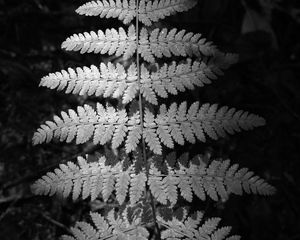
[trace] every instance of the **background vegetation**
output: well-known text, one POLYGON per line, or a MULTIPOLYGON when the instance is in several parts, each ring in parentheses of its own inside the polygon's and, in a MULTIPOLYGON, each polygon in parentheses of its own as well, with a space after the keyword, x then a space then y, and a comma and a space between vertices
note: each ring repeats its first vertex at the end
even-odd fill
MULTIPOLYGON (((278 191, 276 195, 270 198, 255 196, 232 197, 226 202, 215 202, 199 203, 202 209, 207 211, 210 216, 217 215, 223 217, 223 224, 232 225, 235 232, 241 234, 246 239, 266 239, 295 240, 300 239, 300 180, 299 176, 300 162, 300 93, 300 38, 299 34, 300 26, 300 5, 298 0, 254 0, 243 1, 221 0, 200 0, 195 10, 168 18, 159 26, 184 28, 194 32, 200 32, 209 39, 214 41, 222 50, 240 53, 240 62, 226 72, 225 76, 205 88, 194 91, 190 98, 206 102, 216 102, 257 113, 266 118, 267 126, 251 132, 243 133, 223 139, 195 146, 207 155, 228 157, 244 166, 248 167, 277 187, 278 191)), ((76 155, 94 151, 95 147, 87 144, 79 147, 72 144, 60 144, 54 143, 32 147, 31 142, 32 134, 40 124, 51 116, 85 101, 85 97, 72 96, 38 87, 40 78, 48 73, 71 67, 101 63, 102 57, 91 54, 80 55, 76 53, 65 52, 60 49, 60 44, 69 35, 78 32, 116 27, 119 22, 112 20, 99 21, 99 18, 85 18, 79 16, 73 11, 85 1, 59 0, 0 0, 0 125, 0 239, 56 239, 60 235, 67 232, 69 227, 77 220, 85 217, 90 210, 104 208, 100 200, 95 202, 63 200, 56 197, 34 197, 29 189, 31 182, 63 161, 75 160, 76 155)), ((183 94, 176 97, 187 98, 183 94)))

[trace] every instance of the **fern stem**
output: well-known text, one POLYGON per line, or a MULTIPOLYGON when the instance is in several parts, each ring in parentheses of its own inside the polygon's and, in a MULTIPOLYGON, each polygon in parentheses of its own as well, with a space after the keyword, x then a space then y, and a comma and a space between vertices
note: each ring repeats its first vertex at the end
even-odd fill
MULTIPOLYGON (((143 160, 146 164, 146 169, 147 179, 149 176, 149 165, 147 162, 146 147, 145 140, 143 136, 143 130, 144 126, 143 119, 143 113, 142 94, 140 90, 139 91, 139 101, 140 121, 141 124, 142 142, 143 160)), ((140 71, 139 50, 138 48, 139 44, 139 0, 136 0, 136 36, 137 34, 136 41, 137 46, 136 57, 137 73, 139 90, 140 88, 141 90, 141 80, 140 71)), ((161 239, 159 227, 157 221, 156 214, 156 210, 154 200, 154 198, 150 190, 151 207, 153 215, 155 227, 157 234, 158 239, 161 239)))

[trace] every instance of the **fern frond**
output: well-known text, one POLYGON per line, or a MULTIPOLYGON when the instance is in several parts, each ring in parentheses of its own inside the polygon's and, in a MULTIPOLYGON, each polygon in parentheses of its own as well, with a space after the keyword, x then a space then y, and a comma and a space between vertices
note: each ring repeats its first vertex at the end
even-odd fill
MULTIPOLYGON (((76 11, 79 15, 94 16, 99 16, 102 18, 117 18, 122 21, 126 24, 130 23, 136 16, 136 5, 134 0, 122 0, 124 1, 116 0, 110 0, 108 1, 104 0, 102 1, 95 1, 89 2, 79 7, 76 11)), ((139 13, 139 21, 148 26, 152 25, 152 22, 156 22, 168 16, 175 14, 179 12, 187 11, 196 5, 196 0, 161 0, 149 1, 141 0, 139 4, 138 15, 139 13)))
POLYGON ((79 7, 76 11, 78 14, 88 16, 98 16, 102 18, 117 18, 122 21, 123 21, 124 25, 130 23, 136 15, 136 7, 135 0, 122 0, 124 1, 118 0, 108 0, 110 1, 104 0, 101 1, 97 0, 99 1, 94 1, 88 2, 79 7))
POLYGON ((199 105, 199 102, 194 102, 187 110, 187 104, 184 102, 178 106, 174 103, 167 109, 166 105, 161 105, 159 112, 156 117, 148 110, 146 110, 144 126, 145 130, 144 137, 150 148, 154 153, 161 154, 161 149, 160 142, 166 146, 172 148, 174 141, 181 145, 184 144, 184 139, 191 143, 195 143, 196 138, 204 143, 206 139, 205 134, 215 140, 221 137, 225 137, 227 133, 229 134, 233 134, 242 130, 250 130, 265 124, 265 120, 259 116, 233 108, 229 108, 226 106, 219 108, 217 104, 212 105, 208 104, 199 105))
MULTIPOLYGON (((96 162, 87 163, 86 159, 82 157, 78 157, 78 166, 71 162, 64 164, 60 164, 59 168, 47 174, 33 184, 32 189, 35 194, 42 195, 50 195, 59 194, 66 198, 72 194, 72 198, 75 200, 81 195, 84 200, 90 196, 93 201, 100 193, 105 202, 115 190, 117 200, 121 204, 124 202, 128 192, 131 205, 136 204, 142 196, 147 183, 153 195, 160 203, 165 204, 169 201, 172 206, 176 204, 178 197, 178 191, 185 200, 191 202, 194 194, 201 200, 205 200, 207 196, 216 201, 220 198, 226 200, 230 193, 241 195, 243 192, 264 195, 272 195, 276 189, 250 171, 246 168, 239 169, 237 164, 230 166, 230 160, 220 161, 214 160, 208 165, 203 162, 200 154, 190 161, 188 168, 180 164, 178 169, 168 166, 168 174, 164 174, 153 164, 151 165, 148 179, 145 172, 135 173, 134 164, 130 165, 126 170, 122 170, 122 162, 117 163, 115 166, 105 166, 106 159, 102 157, 96 162)), ((175 161, 175 154, 171 156, 171 161, 175 161)))
POLYGON ((139 5, 139 19, 144 25, 149 26, 153 23, 151 22, 156 22, 168 16, 176 14, 178 12, 182 12, 187 11, 194 7, 197 3, 195 0, 163 0, 157 1, 159 0, 145 2, 147 1, 143 0, 142 0, 139 5))
POLYGON ((40 86, 51 88, 49 89, 65 90, 66 93, 70 93, 82 95, 86 94, 90 96, 93 95, 98 96, 118 98, 122 96, 124 105, 129 102, 136 96, 138 91, 137 74, 136 64, 132 64, 126 71, 122 65, 118 63, 114 65, 110 62, 106 65, 102 62, 99 68, 93 65, 90 68, 86 67, 73 69, 63 70, 60 72, 51 73, 41 79, 40 86))
MULTIPOLYGON (((145 111, 143 137, 150 148, 150 150, 157 154, 161 154, 162 148, 161 143, 170 148, 173 148, 173 140, 179 144, 184 144, 184 140, 195 144, 196 138, 204 143, 206 140, 205 134, 214 139, 226 136, 226 133, 233 134, 242 130, 249 130, 265 124, 264 119, 256 115, 241 111, 237 111, 233 108, 224 107, 218 108, 216 104, 211 105, 205 104, 200 107, 198 102, 193 103, 188 110, 185 101, 178 108, 175 102, 167 109, 166 105, 161 105, 160 110, 156 117, 147 108, 145 111)), ((94 145, 99 143, 102 145, 112 140, 112 147, 116 148, 126 140, 126 151, 129 152, 135 149, 140 139, 142 132, 138 112, 129 118, 125 110, 117 111, 111 107, 104 108, 101 104, 97 103, 97 112, 87 104, 82 107, 78 107, 77 112, 73 110, 61 113, 61 117, 54 116, 54 121, 46 121, 37 131, 33 137, 33 143, 37 144, 50 141, 54 138, 64 141, 69 142, 76 138, 76 143, 79 144, 86 142, 93 137, 94 145)))
POLYGON ((137 174, 135 173, 131 173, 130 191, 129 193, 130 197, 130 201, 131 205, 135 205, 139 200, 142 196, 142 195, 145 190, 146 183, 147 179, 146 174, 143 172, 141 172, 137 174))
POLYGON ((161 153, 162 149, 157 133, 155 128, 156 126, 155 121, 154 114, 152 113, 147 109, 145 110, 144 119, 144 126, 143 137, 148 145, 151 151, 152 151, 155 153, 161 153))
POLYGON ((72 236, 67 235, 63 235, 62 238, 64 240, 89 240, 93 239, 102 240, 113 240, 118 239, 123 240, 127 239, 138 240, 148 240, 149 233, 147 229, 141 225, 141 218, 139 217, 130 223, 127 218, 123 216, 118 214, 112 209, 108 214, 107 219, 100 215, 101 214, 91 212, 90 215, 95 226, 95 227, 90 224, 86 222, 77 222, 75 226, 71 228, 72 236))
POLYGON ((206 84, 210 84, 213 80, 217 79, 217 76, 222 74, 224 69, 228 68, 230 64, 236 62, 236 54, 234 58, 230 59, 226 57, 227 65, 220 63, 213 64, 210 61, 208 66, 204 61, 193 61, 189 58, 186 63, 177 64, 173 61, 171 65, 165 64, 159 68, 154 72, 149 72, 143 64, 141 67, 141 92, 146 100, 151 103, 157 105, 157 96, 164 98, 168 98, 168 93, 175 95, 186 90, 192 90, 196 87, 202 87, 206 84))
POLYGON ((145 60, 152 63, 156 61, 154 57, 160 58, 165 57, 171 57, 172 55, 179 56, 195 56, 199 57, 203 56, 212 56, 219 52, 216 47, 213 43, 208 41, 207 42, 205 38, 201 38, 201 34, 195 34, 191 32, 186 33, 185 29, 179 31, 175 28, 169 31, 166 28, 162 29, 156 28, 149 34, 145 28, 142 28, 140 33, 139 42, 139 52, 144 59, 145 60))
POLYGON ((74 200, 78 199, 81 194, 83 200, 89 197, 94 200, 101 194, 104 201, 108 200, 114 190, 116 194, 116 198, 121 205, 124 202, 130 187, 130 202, 137 202, 141 196, 142 187, 145 185, 146 180, 143 175, 134 176, 132 166, 125 171, 122 168, 122 162, 118 162, 114 167, 105 165, 106 158, 102 157, 96 162, 87 163, 86 159, 82 157, 78 157, 78 166, 71 162, 64 164, 60 164, 59 168, 55 169, 54 172, 49 172, 40 179, 35 182, 32 186, 33 193, 40 195, 52 195, 57 194, 61 195, 65 198, 72 194, 73 201, 74 200), (141 182, 136 182, 137 179, 141 182))
POLYGON ((169 31, 166 28, 162 29, 156 28, 149 34, 146 28, 141 28, 139 39, 139 46, 136 45, 136 37, 135 28, 132 24, 128 30, 128 35, 124 29, 120 27, 118 31, 114 29, 106 29, 105 33, 99 30, 97 34, 94 32, 79 34, 75 34, 65 40, 62 44, 62 48, 68 51, 79 51, 82 53, 90 52, 120 56, 123 55, 126 60, 133 55, 137 48, 144 60, 152 63, 155 62, 155 58, 170 57, 173 55, 178 56, 192 56, 194 55, 198 57, 205 56, 212 56, 220 52, 212 42, 208 42, 205 38, 201 38, 201 34, 196 34, 189 32, 188 33, 184 30, 179 31, 175 28, 169 31))
MULTIPOLYGON (((76 138, 76 143, 79 144, 86 142, 93 137, 94 145, 99 143, 102 145, 112 140, 112 147, 116 148, 124 141, 128 131, 133 131, 132 127, 139 122, 137 121, 129 120, 125 110, 117 111, 112 107, 104 108, 101 104, 97 103, 97 111, 88 105, 84 105, 83 107, 78 107, 76 112, 73 110, 69 110, 68 113, 64 112, 61 112, 61 117, 54 116, 54 121, 48 121, 39 128, 33 137, 33 143, 38 144, 51 141, 54 138, 64 141, 69 142, 76 138)), ((130 149, 135 149, 135 142, 127 139, 126 143, 130 149)), ((138 111, 135 115, 136 119, 139 115, 138 111)))
POLYGON ((198 154, 190 163, 189 168, 179 164, 179 169, 174 169, 168 166, 168 174, 164 174, 153 164, 151 165, 148 183, 151 191, 153 195, 160 203, 165 204, 169 200, 172 206, 176 204, 179 192, 182 197, 189 202, 191 202, 194 194, 201 200, 206 200, 206 195, 217 202, 220 198, 224 200, 228 199, 229 194, 233 193, 241 196, 243 192, 264 195, 270 195, 275 192, 275 188, 264 181, 246 168, 242 168, 238 170, 238 164, 230 165, 230 160, 220 161, 214 160, 208 165, 204 163, 198 154))
POLYGON ((129 58, 133 55, 137 48, 136 41, 136 36, 135 29, 132 24, 128 29, 128 34, 121 26, 118 31, 114 29, 106 29, 105 33, 100 30, 96 33, 93 30, 89 33, 86 32, 82 34, 75 34, 65 40, 62 44, 62 48, 68 51, 80 51, 81 54, 88 52, 91 52, 105 54, 120 56, 123 55, 125 59, 129 58))
POLYGON ((228 237, 231 231, 231 227, 219 227, 220 218, 211 218, 207 220, 201 224, 203 217, 203 213, 198 211, 191 217, 183 216, 182 220, 172 216, 172 220, 165 221, 162 216, 157 216, 158 222, 166 229, 161 232, 161 239, 174 240, 187 239, 191 240, 202 239, 225 240, 223 239, 232 240, 239 240, 240 236, 235 235, 228 237))
MULTIPOLYGON (((139 88, 137 80, 137 66, 133 63, 126 71, 122 65, 118 63, 114 65, 110 62, 106 65, 102 62, 99 68, 93 65, 89 68, 87 67, 64 70, 60 72, 51 73, 41 79, 40 85, 52 89, 63 90, 67 93, 92 96, 91 95, 117 98, 122 97, 122 103, 127 104, 137 95, 139 88)), ((188 89, 191 90, 196 86, 201 87, 205 84, 210 84, 212 80, 217 78, 217 74, 229 65, 219 64, 220 66, 209 63, 210 67, 204 62, 196 61, 192 62, 189 58, 186 63, 178 64, 174 62, 170 65, 165 64, 156 71, 149 71, 143 63, 141 66, 141 91, 145 99, 152 104, 157 104, 157 95, 164 98, 168 97, 168 93, 175 95, 188 89)))

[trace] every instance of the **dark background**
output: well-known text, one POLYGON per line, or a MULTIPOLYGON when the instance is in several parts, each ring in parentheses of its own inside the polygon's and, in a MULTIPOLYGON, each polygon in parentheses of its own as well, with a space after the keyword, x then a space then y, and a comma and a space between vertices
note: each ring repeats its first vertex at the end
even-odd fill
MULTIPOLYGON (((241 133, 227 138, 202 144, 198 142, 197 148, 203 153, 229 158, 244 167, 248 167, 257 174, 263 177, 277 188, 277 194, 267 198, 259 196, 232 196, 226 203, 209 201, 201 205, 207 212, 207 216, 221 216, 223 225, 232 225, 234 233, 243 235, 243 239, 266 239, 295 240, 300 239, 299 203, 300 147, 300 79, 299 66, 300 40, 299 42, 300 6, 299 1, 277 0, 236 1, 230 0, 201 0, 194 10, 168 18, 160 23, 156 27, 173 27, 201 33, 210 40, 214 41, 222 50, 240 53, 240 62, 229 69, 224 76, 210 85, 194 91, 189 100, 214 103, 235 107, 259 114, 266 119, 268 125, 250 132, 241 133)), ((85 18, 78 15, 73 11, 85 1, 61 0, 0 0, 0 187, 0 236, 1 240, 28 239, 56 239, 78 220, 84 219, 91 208, 96 210, 104 206, 99 202, 62 200, 56 197, 34 197, 30 191, 30 184, 42 174, 63 162, 74 160, 76 155, 91 151, 90 145, 61 144, 53 143, 32 147, 31 140, 33 133, 41 123, 62 110, 74 107, 85 102, 85 97, 72 96, 38 87, 40 78, 49 73, 70 67, 97 64, 108 56, 83 55, 61 51, 60 46, 61 42, 74 33, 120 26, 117 20, 101 20, 97 17, 85 18)), ((177 95, 176 99, 183 101, 190 93, 177 95)))

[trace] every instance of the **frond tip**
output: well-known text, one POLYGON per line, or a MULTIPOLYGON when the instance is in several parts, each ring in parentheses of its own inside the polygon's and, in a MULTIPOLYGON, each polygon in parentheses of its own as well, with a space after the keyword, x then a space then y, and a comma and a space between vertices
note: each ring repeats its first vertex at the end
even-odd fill
MULTIPOLYGON (((136 0, 113 0, 105 1, 107 0, 99 1, 100 0, 86 3, 78 8, 76 11, 78 14, 88 16, 98 16, 102 18, 117 18, 125 24, 130 23, 136 16, 136 0)), ((193 0, 161 0, 149 1, 141 0, 139 4, 138 15, 139 13, 139 21, 148 26, 152 25, 152 22, 156 22, 168 16, 181 12, 187 11, 192 8, 196 5, 197 1, 193 0)))

